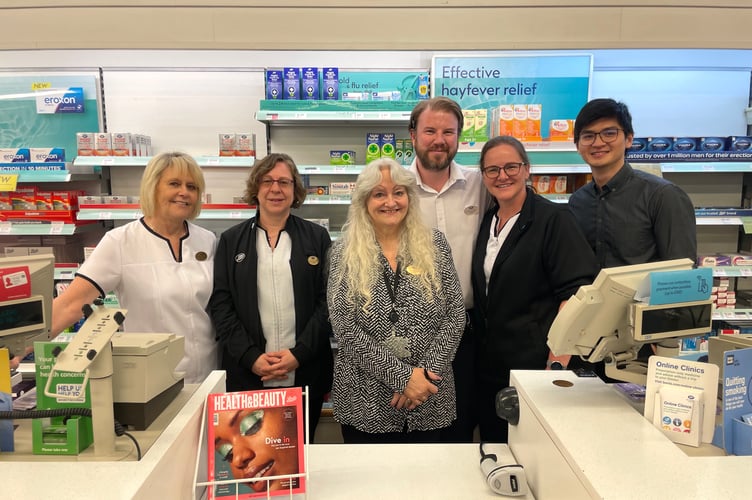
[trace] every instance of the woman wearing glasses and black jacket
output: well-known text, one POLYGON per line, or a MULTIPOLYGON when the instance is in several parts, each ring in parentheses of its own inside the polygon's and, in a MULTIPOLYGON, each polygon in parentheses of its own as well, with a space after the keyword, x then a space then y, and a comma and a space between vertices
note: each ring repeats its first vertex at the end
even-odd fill
POLYGON ((476 334, 476 369, 478 412, 481 441, 507 442, 507 422, 497 417, 494 403, 497 392, 508 385, 510 369, 545 369, 554 359, 546 344, 548 331, 561 305, 582 285, 591 284, 598 270, 593 253, 565 204, 556 204, 535 193, 527 184, 530 176, 530 163, 523 145, 514 137, 498 136, 487 142, 481 152, 480 162, 484 185, 497 203, 483 217, 473 257, 472 280, 475 304, 473 317, 476 334))
POLYGON ((325 394, 330 391, 333 374, 333 358, 330 341, 331 330, 326 299, 327 274, 326 259, 331 240, 326 228, 291 214, 291 208, 298 208, 305 200, 306 190, 295 164, 288 155, 273 153, 258 161, 251 170, 246 187, 245 198, 249 205, 257 205, 256 216, 229 229, 221 234, 214 262, 214 288, 209 304, 209 312, 216 331, 222 354, 221 367, 227 371, 227 392, 279 387, 309 387, 309 436, 312 443, 325 394))

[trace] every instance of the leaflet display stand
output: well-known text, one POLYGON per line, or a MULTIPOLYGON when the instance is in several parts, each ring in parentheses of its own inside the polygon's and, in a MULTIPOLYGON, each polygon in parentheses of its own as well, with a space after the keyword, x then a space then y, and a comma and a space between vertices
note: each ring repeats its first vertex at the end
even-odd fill
POLYGON ((194 480, 195 485, 193 499, 200 499, 209 498, 209 489, 224 485, 235 485, 234 491, 229 495, 219 497, 215 494, 210 498, 243 498, 247 496, 239 492, 240 484, 245 484, 263 481, 267 483, 266 493, 253 493, 252 498, 264 498, 271 499, 272 496, 292 499, 308 498, 309 484, 309 449, 310 439, 308 427, 309 417, 309 403, 308 399, 309 391, 307 385, 302 392, 304 403, 303 411, 305 415, 304 423, 303 468, 304 472, 292 474, 269 476, 258 478, 248 478, 228 480, 216 480, 198 481, 199 476, 207 476, 209 447, 207 430, 208 424, 208 411, 207 402, 204 403, 202 422, 200 429, 198 452, 195 463, 194 480), (276 490, 273 494, 269 489, 270 481, 289 479, 289 493, 284 495, 283 490, 276 490), (304 478, 304 492, 294 492, 294 484, 292 480, 300 477, 304 478))

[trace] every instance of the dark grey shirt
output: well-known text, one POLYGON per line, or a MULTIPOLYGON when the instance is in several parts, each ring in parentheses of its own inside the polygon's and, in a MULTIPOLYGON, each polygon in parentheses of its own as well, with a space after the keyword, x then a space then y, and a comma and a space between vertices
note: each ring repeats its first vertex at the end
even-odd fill
POLYGON ((682 258, 696 259, 697 248, 696 237, 696 220, 692 203, 686 193, 674 184, 660 177, 632 168, 628 162, 600 191, 592 181, 579 189, 570 197, 569 207, 595 253, 599 266, 603 268, 682 258))

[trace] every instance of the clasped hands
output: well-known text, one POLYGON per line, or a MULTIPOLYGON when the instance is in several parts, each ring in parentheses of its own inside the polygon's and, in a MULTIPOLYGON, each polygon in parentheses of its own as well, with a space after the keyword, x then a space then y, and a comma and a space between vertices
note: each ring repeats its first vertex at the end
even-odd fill
POLYGON ((286 378, 289 372, 296 369, 300 366, 298 361, 288 348, 285 350, 265 353, 258 357, 252 367, 252 371, 261 378, 261 381, 266 381, 286 378))
POLYGON ((405 388, 404 393, 395 392, 390 402, 390 406, 400 409, 405 408, 412 410, 421 404, 425 403, 431 395, 438 393, 438 388, 435 383, 443 380, 438 374, 426 369, 415 367, 405 388))

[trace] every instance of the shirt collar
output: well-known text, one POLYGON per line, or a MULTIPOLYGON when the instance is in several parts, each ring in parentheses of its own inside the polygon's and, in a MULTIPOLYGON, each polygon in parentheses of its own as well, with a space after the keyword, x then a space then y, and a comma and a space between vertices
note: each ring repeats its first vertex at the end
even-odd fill
MULTIPOLYGON (((606 192, 617 191, 624 186, 633 173, 633 169, 629 163, 625 162, 623 166, 619 170, 600 190, 600 192, 606 192)), ((593 183, 597 195, 599 191, 598 187, 593 183)))
MULTIPOLYGON (((448 189, 457 182, 466 182, 466 178, 459 164, 458 165, 453 159, 449 167, 449 179, 442 190, 448 189)), ((422 189, 424 189, 424 185, 417 169, 417 160, 416 158, 408 168, 414 175, 418 186, 422 189)))

